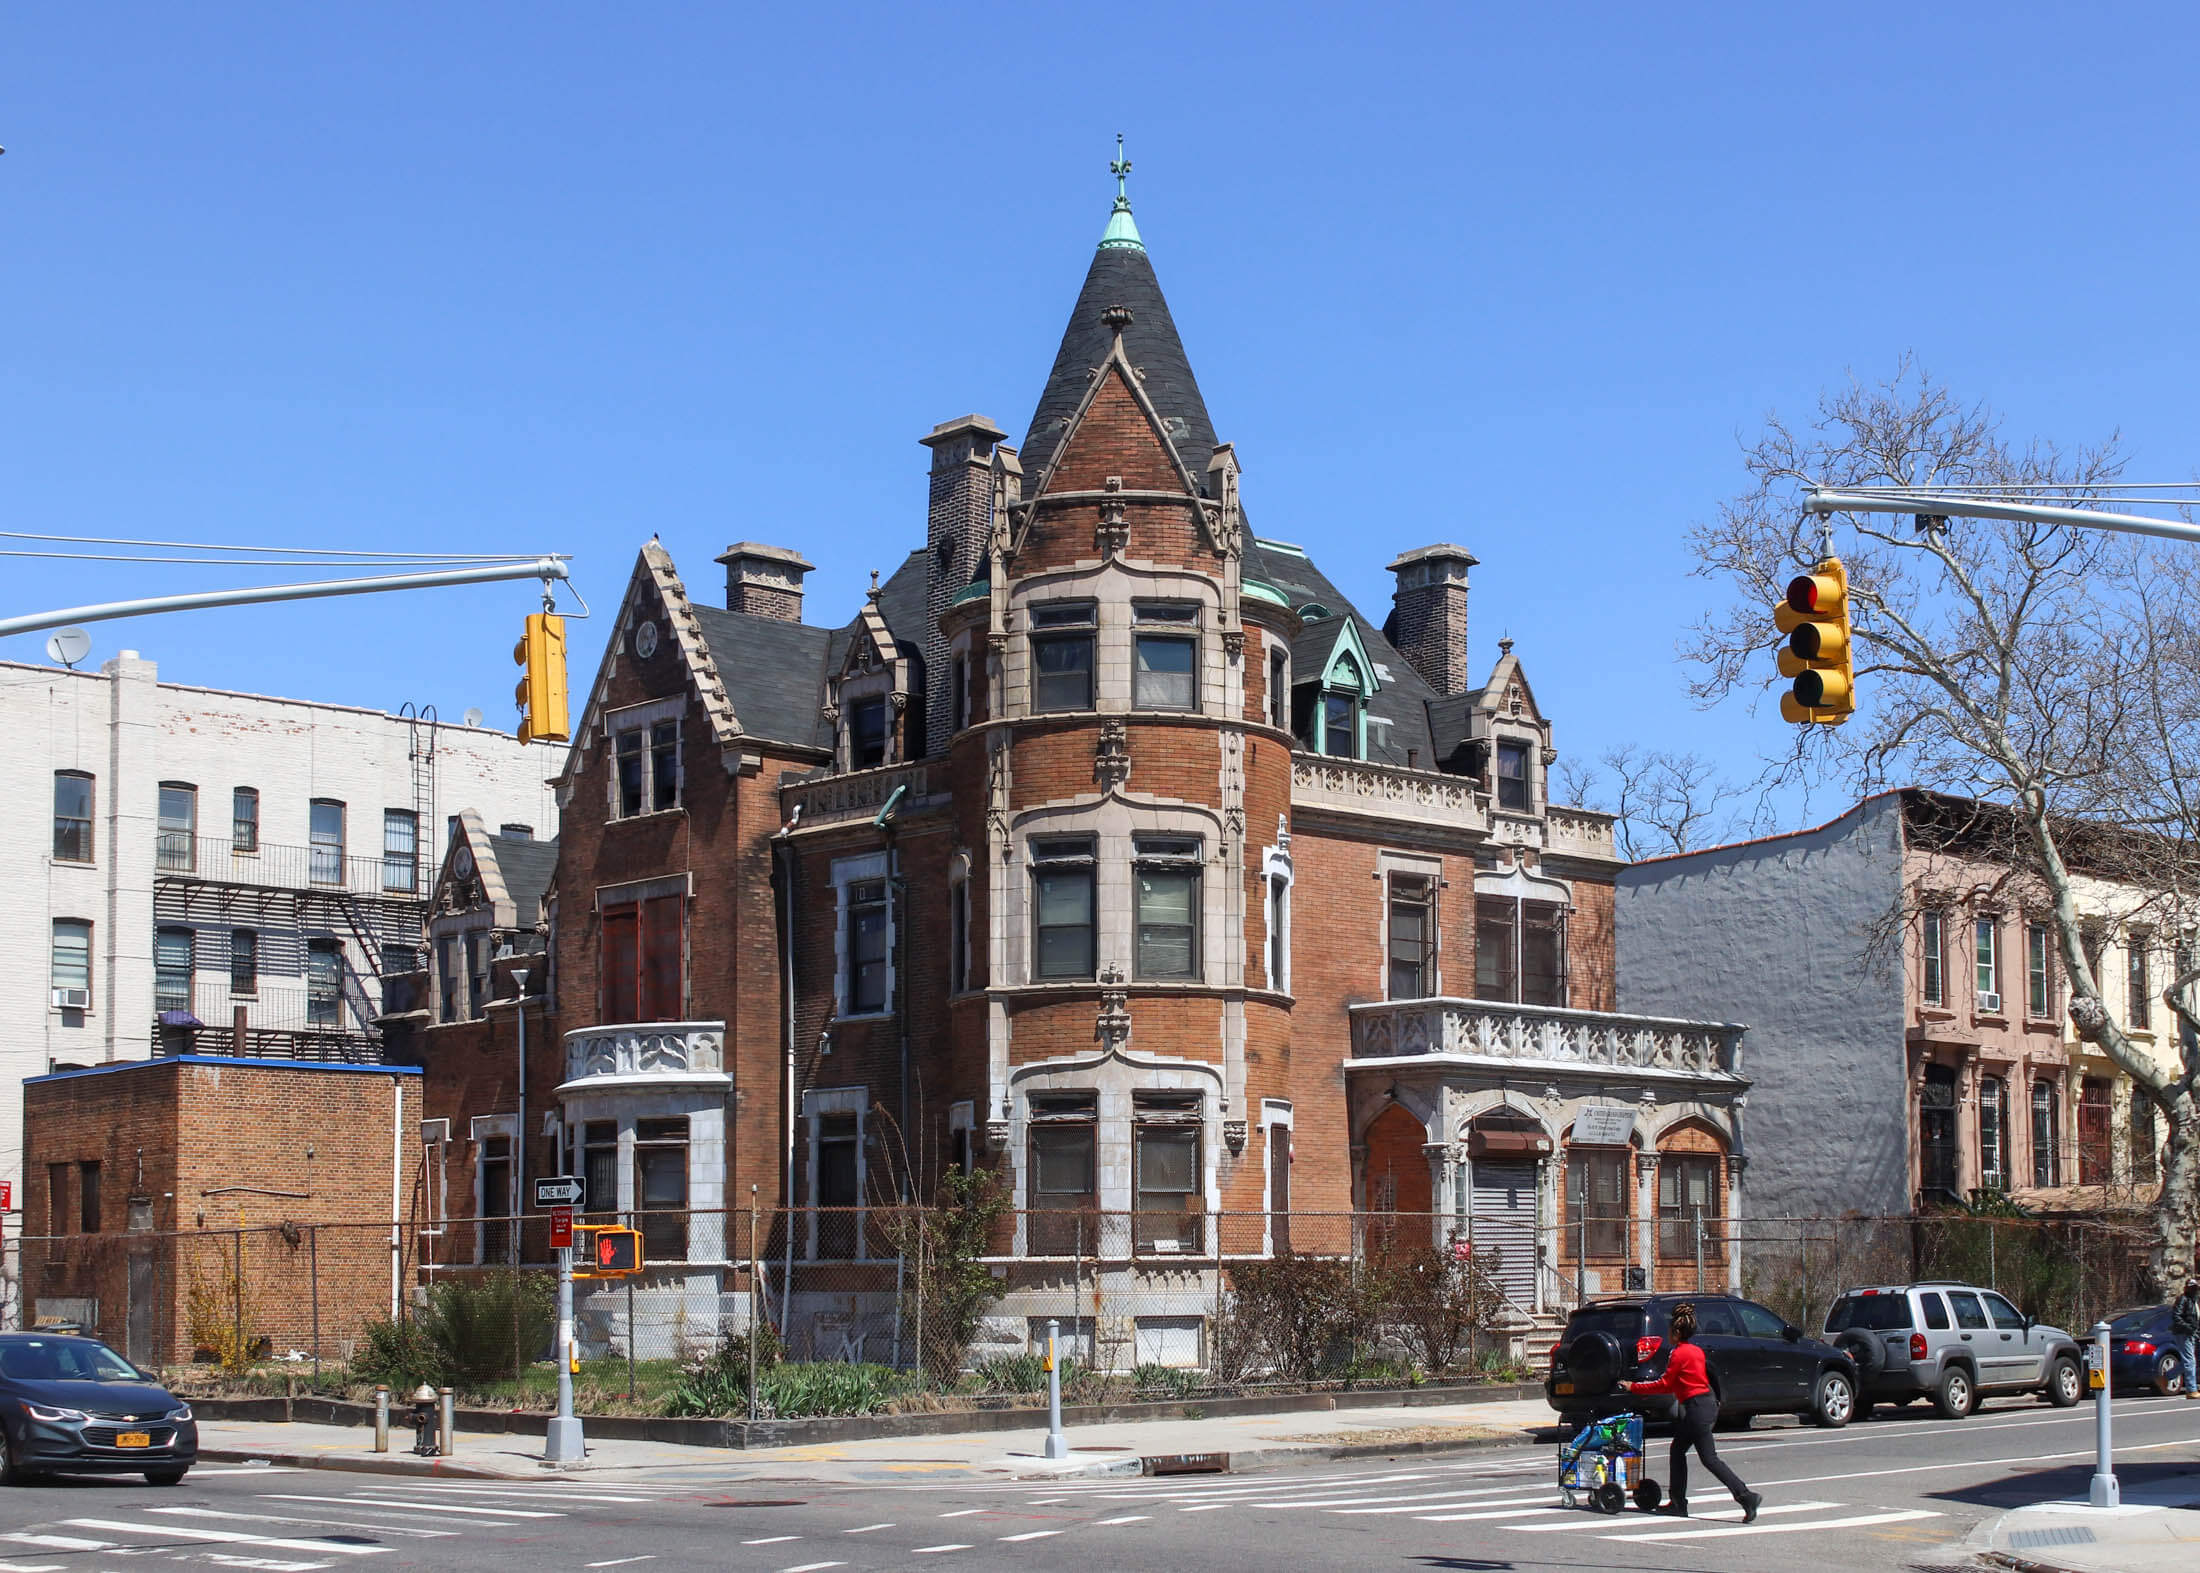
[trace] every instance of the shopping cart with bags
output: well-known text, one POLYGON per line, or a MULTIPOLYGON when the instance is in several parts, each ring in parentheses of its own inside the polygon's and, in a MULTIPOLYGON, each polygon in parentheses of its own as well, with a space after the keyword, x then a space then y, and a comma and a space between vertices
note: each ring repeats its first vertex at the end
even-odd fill
POLYGON ((1661 1487, 1646 1475, 1644 1460, 1644 1416, 1628 1411, 1593 1420, 1569 1441, 1562 1442, 1559 1451, 1559 1483, 1563 1505, 1569 1508, 1584 1505, 1605 1514, 1622 1513, 1630 1498, 1644 1512, 1656 1512, 1662 1499, 1661 1487))

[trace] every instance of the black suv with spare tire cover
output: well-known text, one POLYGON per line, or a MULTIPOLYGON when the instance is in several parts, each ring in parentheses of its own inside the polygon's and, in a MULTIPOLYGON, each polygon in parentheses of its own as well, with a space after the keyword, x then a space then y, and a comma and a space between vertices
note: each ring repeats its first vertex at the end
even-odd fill
POLYGON ((1663 1371, 1667 1332, 1673 1307, 1687 1302, 1696 1308, 1698 1329, 1695 1341, 1705 1356, 1707 1375, 1720 1405, 1721 1425, 1762 1413, 1793 1413, 1826 1427, 1844 1426, 1854 1414, 1857 1396, 1857 1368, 1845 1352, 1810 1336, 1761 1305, 1728 1295, 1668 1294, 1599 1300, 1575 1309, 1555 1346, 1545 1385, 1547 1400, 1569 1430, 1627 1405, 1626 1382, 1655 1379, 1663 1371))

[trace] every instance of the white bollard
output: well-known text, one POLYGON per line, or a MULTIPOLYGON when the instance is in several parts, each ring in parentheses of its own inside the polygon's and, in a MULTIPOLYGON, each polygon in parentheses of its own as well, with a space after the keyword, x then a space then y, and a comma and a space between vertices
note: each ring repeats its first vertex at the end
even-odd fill
POLYGON ((2095 1324, 2093 1358, 2089 1365, 2089 1379, 2094 1385, 2096 1404, 2096 1469, 2090 1482, 2089 1502, 2095 1509, 2120 1506, 2120 1489, 2113 1470, 2111 1401, 2110 1326, 2105 1320, 2095 1324))
POLYGON ((1061 1414, 1059 1361, 1057 1349, 1058 1322, 1050 1319, 1046 1363, 1049 1392, 1049 1427, 1043 1454, 1049 1461, 1068 1457, 1069 1446, 1062 1428, 1061 1414))

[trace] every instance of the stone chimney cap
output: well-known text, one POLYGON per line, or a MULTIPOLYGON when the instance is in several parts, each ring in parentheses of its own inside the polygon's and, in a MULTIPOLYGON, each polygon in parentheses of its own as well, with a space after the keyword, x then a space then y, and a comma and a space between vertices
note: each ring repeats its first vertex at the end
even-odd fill
POLYGON ((1406 552, 1387 565, 1388 570, 1393 572, 1408 565, 1431 560, 1463 560, 1468 567, 1476 566, 1479 560, 1463 547, 1453 544, 1434 544, 1406 552))
POLYGON ((1005 440, 1008 434, 988 417, 976 412, 937 424, 928 435, 918 440, 927 447, 935 447, 966 435, 981 443, 992 444, 1005 440))
POLYGON ((794 549, 750 541, 736 542, 713 560, 729 564, 740 558, 753 558, 788 564, 804 571, 812 570, 815 566, 794 549))

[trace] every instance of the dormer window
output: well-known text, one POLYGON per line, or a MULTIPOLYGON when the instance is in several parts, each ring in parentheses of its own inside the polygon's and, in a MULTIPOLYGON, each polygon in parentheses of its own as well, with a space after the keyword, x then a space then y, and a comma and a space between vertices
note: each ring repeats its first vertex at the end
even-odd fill
POLYGON ((1519 812, 1529 812, 1532 806, 1531 769, 1528 743, 1501 739, 1496 746, 1498 807, 1519 812))
POLYGON ((1361 705, 1357 693, 1328 689, 1323 695, 1321 711, 1322 732, 1318 751, 1335 757, 1360 758, 1361 705))
POLYGON ((1095 609, 1092 602, 1058 602, 1034 606, 1030 612, 1033 697, 1031 706, 1035 712, 1083 711, 1094 708, 1093 690, 1095 609))
POLYGON ((1292 653, 1292 664, 1303 681, 1295 687, 1293 709, 1294 731, 1302 748, 1334 758, 1362 759, 1367 756, 1368 702, 1378 690, 1373 668, 1352 619, 1341 619, 1330 629, 1309 630, 1292 653))
POLYGON ((849 708, 848 733, 849 767, 858 770, 886 763, 889 734, 887 700, 882 696, 857 701, 849 708))
POLYGON ((615 818, 627 818, 677 809, 682 801, 679 700, 655 701, 608 717, 613 769, 612 804, 615 818))

